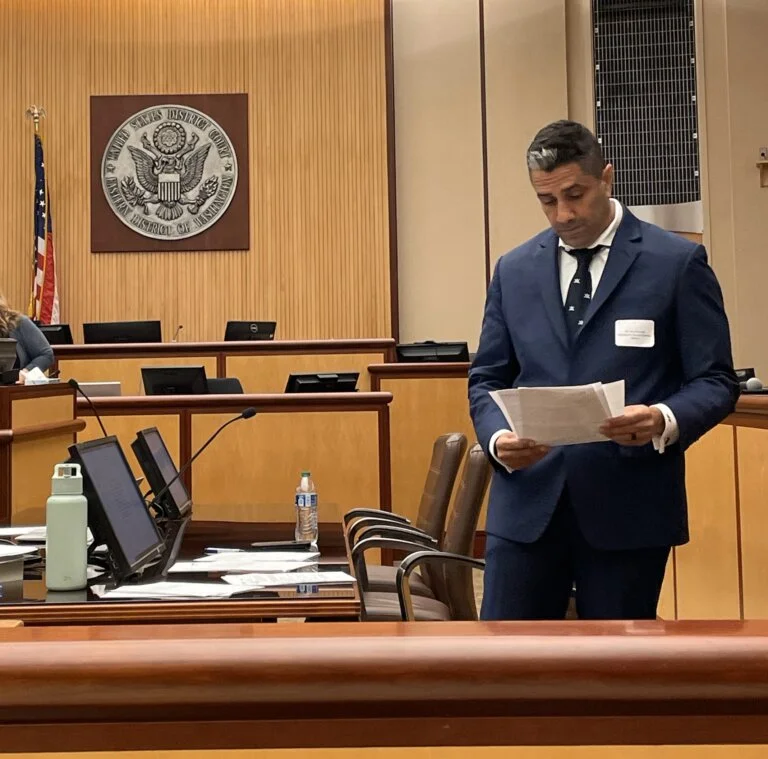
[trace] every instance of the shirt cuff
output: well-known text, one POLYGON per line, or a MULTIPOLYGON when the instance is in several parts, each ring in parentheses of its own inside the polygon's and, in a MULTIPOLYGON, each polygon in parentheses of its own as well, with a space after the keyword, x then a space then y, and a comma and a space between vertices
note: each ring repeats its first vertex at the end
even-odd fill
POLYGON ((509 429, 501 429, 493 434, 489 443, 489 452, 495 461, 509 473, 516 471, 500 461, 496 454, 496 440, 503 434, 513 434, 509 429))
POLYGON ((679 438, 679 429, 677 421, 673 413, 669 407, 662 403, 658 403, 651 406, 659 409, 663 416, 665 423, 665 428, 660 436, 654 436, 651 440, 656 451, 660 453, 664 452, 666 447, 675 444, 679 438))

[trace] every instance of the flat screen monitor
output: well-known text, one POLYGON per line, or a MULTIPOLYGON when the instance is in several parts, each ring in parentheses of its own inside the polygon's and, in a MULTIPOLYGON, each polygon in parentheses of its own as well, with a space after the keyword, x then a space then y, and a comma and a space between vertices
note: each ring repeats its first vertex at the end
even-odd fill
POLYGON ((132 321, 85 323, 83 325, 84 343, 89 344, 143 343, 157 343, 162 341, 160 320, 151 321, 132 321))
POLYGON ((275 336, 276 326, 276 321, 228 321, 226 325, 224 341, 273 340, 275 336))
POLYGON ((74 343, 69 324, 58 324, 56 325, 38 325, 38 327, 45 336, 50 345, 70 345, 74 343))
POLYGON ((170 366, 166 367, 142 367, 141 371, 143 384, 146 395, 195 395, 208 393, 208 388, 206 374, 204 366, 170 366))
POLYGON ((285 393, 309 393, 332 392, 355 392, 359 376, 359 372, 340 372, 338 373, 320 373, 290 374, 285 389, 285 393))
POLYGON ((81 465, 84 493, 88 501, 88 524, 97 545, 106 545, 118 581, 137 572, 162 556, 165 544, 145 503, 127 460, 116 437, 111 436, 75 445, 69 448, 72 461, 81 465))
POLYGON ((177 477, 178 470, 168 450, 160 433, 155 426, 138 432, 132 444, 132 448, 140 466, 153 493, 158 494, 167 487, 160 504, 169 518, 178 519, 191 513, 192 509, 191 498, 181 478, 177 477))
POLYGON ((427 341, 422 343, 402 344, 396 346, 397 362, 469 362, 468 344, 464 342, 437 342, 427 341))
POLYGON ((17 350, 16 352, 17 341, 12 338, 0 338, 0 372, 9 371, 14 368, 17 357, 17 350))

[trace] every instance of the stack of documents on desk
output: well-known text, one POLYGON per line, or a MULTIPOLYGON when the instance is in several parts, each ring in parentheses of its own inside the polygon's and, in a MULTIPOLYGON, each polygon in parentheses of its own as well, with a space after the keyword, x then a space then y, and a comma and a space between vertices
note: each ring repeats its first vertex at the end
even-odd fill
POLYGON ((271 587, 287 587, 298 585, 343 584, 350 584, 355 582, 355 578, 343 571, 329 571, 325 572, 294 572, 286 574, 266 574, 256 573, 225 575, 222 579, 231 585, 238 586, 251 586, 256 585, 262 588, 271 587))
POLYGON ((265 573, 280 572, 290 572, 312 566, 320 555, 318 551, 238 551, 212 554, 190 561, 181 561, 174 564, 169 571, 173 573, 203 572, 207 573, 220 572, 234 573, 255 572, 265 573))
POLYGON ((100 597, 109 600, 146 599, 207 599, 217 599, 228 598, 239 593, 244 593, 260 589, 256 586, 250 585, 233 586, 220 583, 207 583, 159 581, 140 585, 125 585, 109 590, 102 585, 92 585, 93 592, 100 597))
POLYGON ((623 380, 606 384, 601 382, 579 386, 551 387, 524 387, 490 392, 491 397, 498 405, 513 432, 521 439, 532 440, 541 445, 556 446, 608 441, 606 437, 599 432, 599 428, 607 419, 620 416, 624 413, 625 399, 625 384, 623 380))

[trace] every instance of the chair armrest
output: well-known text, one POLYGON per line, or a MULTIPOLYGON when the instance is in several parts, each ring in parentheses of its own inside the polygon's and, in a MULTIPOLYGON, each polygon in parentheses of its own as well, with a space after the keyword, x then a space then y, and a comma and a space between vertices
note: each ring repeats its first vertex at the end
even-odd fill
POLYGON ((445 552, 428 550, 411 554, 401 561, 396 574, 396 586, 403 621, 415 621, 409 583, 410 576, 415 569, 426 564, 442 565, 452 563, 465 564, 474 568, 485 569, 485 561, 462 555, 445 552))
POLYGON ((392 521, 398 521, 406 524, 410 524, 410 520, 403 516, 389 512, 385 512, 379 509, 365 508, 354 508, 343 515, 343 524, 345 528, 352 519, 360 517, 378 516, 385 515, 392 521))
POLYGON ((423 530, 411 526, 399 520, 396 520, 378 517, 363 517, 352 523, 347 529, 347 539, 351 548, 359 538, 357 537, 359 532, 373 526, 378 526, 383 525, 395 527, 400 527, 422 535, 428 535, 423 530))
POLYGON ((436 550, 427 548, 422 544, 414 541, 385 537, 371 537, 360 540, 350 551, 350 560, 358 585, 361 594, 368 590, 368 581, 365 560, 365 554, 368 550, 379 548, 397 550, 412 553, 436 550))

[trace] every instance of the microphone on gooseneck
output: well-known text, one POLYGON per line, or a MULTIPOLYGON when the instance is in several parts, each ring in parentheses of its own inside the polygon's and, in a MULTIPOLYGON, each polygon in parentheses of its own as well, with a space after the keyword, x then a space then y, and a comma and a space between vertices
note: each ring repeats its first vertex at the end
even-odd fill
POLYGON ((208 439, 202 446, 181 468, 176 474, 153 498, 153 502, 159 505, 159 501, 176 481, 189 469, 192 464, 226 427, 235 422, 241 419, 250 419, 258 413, 254 407, 247 407, 243 412, 222 424, 208 439))
POLYGON ((66 383, 80 393, 87 402, 93 412, 96 419, 103 433, 103 437, 108 437, 108 434, 97 410, 93 402, 80 385, 74 378, 70 378, 66 383))
POLYGON ((183 329, 183 325, 178 325, 172 339, 172 342, 176 342, 179 334, 182 330, 183 329))

